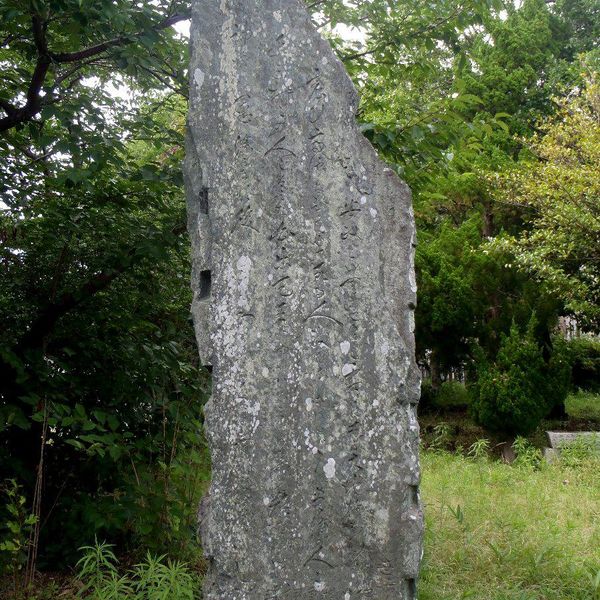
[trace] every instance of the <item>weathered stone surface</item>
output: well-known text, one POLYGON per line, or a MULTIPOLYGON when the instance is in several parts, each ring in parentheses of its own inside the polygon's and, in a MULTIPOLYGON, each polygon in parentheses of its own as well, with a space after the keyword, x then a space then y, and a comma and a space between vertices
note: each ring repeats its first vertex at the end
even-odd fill
POLYGON ((600 432, 555 432, 547 431, 546 433, 549 441, 550 447, 555 450, 559 450, 567 446, 581 442, 591 444, 598 444, 600 447, 600 432))
POLYGON ((213 395, 206 409, 207 433, 213 458, 213 478, 209 500, 202 509, 202 542, 210 564, 204 595, 211 600, 319 599, 406 600, 415 597, 415 584, 421 556, 422 514, 419 500, 418 429, 415 412, 420 378, 414 361, 413 314, 416 293, 413 266, 415 236, 409 189, 380 161, 355 124, 357 96, 341 64, 313 27, 299 0, 195 0, 193 7, 189 142, 186 172, 193 255, 194 320, 202 359, 213 366, 213 395))

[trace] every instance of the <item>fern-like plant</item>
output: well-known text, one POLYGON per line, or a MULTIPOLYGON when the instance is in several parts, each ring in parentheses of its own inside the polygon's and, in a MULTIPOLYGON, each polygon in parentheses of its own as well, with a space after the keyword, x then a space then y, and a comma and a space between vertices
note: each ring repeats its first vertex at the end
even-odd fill
POLYGON ((123 575, 119 575, 117 559, 110 544, 96 541, 94 545, 81 548, 84 554, 77 564, 77 576, 82 585, 77 596, 91 600, 194 600, 197 596, 200 586, 200 579, 190 571, 186 564, 178 561, 165 560, 164 556, 155 557, 148 553, 145 559, 123 575))

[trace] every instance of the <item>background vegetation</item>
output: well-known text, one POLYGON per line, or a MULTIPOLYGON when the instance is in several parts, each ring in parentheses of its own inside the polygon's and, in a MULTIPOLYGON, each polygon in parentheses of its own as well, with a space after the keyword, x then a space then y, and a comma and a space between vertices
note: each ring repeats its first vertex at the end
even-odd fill
POLYGON ((423 566, 420 597, 424 600, 454 600, 471 598, 478 600, 594 600, 600 597, 600 531, 597 526, 598 494, 600 487, 598 459, 571 456, 561 464, 549 466, 543 463, 540 456, 525 445, 518 454, 516 464, 510 465, 490 461, 483 456, 464 456, 437 451, 423 453, 423 494, 426 504, 426 550, 423 566))
MULTIPOLYGON (((433 3, 423 0, 324 0, 307 3, 361 92, 360 120, 366 136, 412 188, 419 235, 417 267, 420 292, 417 320, 418 358, 425 375, 421 413, 426 443, 424 493, 429 509, 429 552, 423 587, 424 597, 469 598, 537 598, 588 598, 597 591, 598 541, 588 529, 599 484, 588 458, 546 469, 536 462, 520 469, 487 462, 476 445, 476 459, 439 453, 440 446, 463 451, 483 437, 510 444, 516 434, 529 434, 538 446, 542 427, 598 428, 600 371, 599 315, 600 202, 600 91, 598 85, 600 10, 596 0, 443 0, 433 3), (567 342, 557 329, 560 317, 590 334, 567 342), (527 513, 529 505, 550 507, 541 519, 527 513), (504 508, 489 520, 490 503, 498 500, 504 508), (491 587, 474 580, 485 569, 491 587), (576 499, 590 496, 578 510, 576 499)), ((187 90, 187 42, 172 26, 189 18, 188 0, 94 0, 0 0, 0 473, 4 499, 0 506, 0 563, 9 589, 27 589, 38 573, 74 566, 87 546, 74 593, 133 597, 172 577, 190 583, 175 593, 185 598, 197 588, 196 506, 209 478, 209 460, 202 439, 202 405, 209 392, 210 376, 198 363, 189 316, 188 257, 181 170, 187 90), (119 571, 112 551, 124 562, 119 571)))

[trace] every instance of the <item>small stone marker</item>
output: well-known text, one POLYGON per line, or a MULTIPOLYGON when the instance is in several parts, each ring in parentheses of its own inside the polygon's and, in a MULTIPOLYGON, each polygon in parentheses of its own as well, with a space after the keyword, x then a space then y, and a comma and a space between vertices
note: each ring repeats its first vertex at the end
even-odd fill
POLYGON ((213 395, 206 408, 207 435, 212 454, 213 476, 210 494, 201 509, 202 542, 210 565, 203 590, 209 600, 410 600, 416 597, 416 582, 422 551, 423 520, 419 497, 418 428, 415 411, 420 380, 414 357, 415 279, 413 265, 415 234, 409 189, 379 159, 354 122, 358 97, 340 62, 314 28, 299 0, 194 0, 191 36, 191 91, 186 182, 193 253, 193 314, 202 361, 213 366, 213 395))
POLYGON ((600 445, 600 432, 553 432, 550 431, 546 432, 549 442, 550 448, 556 450, 560 450, 565 447, 581 441, 592 443, 595 441, 600 445))
POLYGON ((561 450, 568 446, 575 444, 583 440, 586 443, 595 443, 600 452, 600 432, 556 432, 546 431, 550 447, 543 449, 543 456, 550 464, 560 457, 561 450))

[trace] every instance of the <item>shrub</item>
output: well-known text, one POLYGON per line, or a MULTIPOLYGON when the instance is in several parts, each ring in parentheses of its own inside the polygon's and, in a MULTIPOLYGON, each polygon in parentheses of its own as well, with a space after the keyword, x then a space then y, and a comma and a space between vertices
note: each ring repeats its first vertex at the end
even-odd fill
POLYGON ((433 437, 429 445, 430 450, 444 451, 449 449, 452 437, 452 428, 448 423, 443 422, 436 424, 433 430, 433 437))
POLYGON ((29 541, 37 519, 34 515, 30 514, 26 505, 26 499, 20 487, 15 480, 11 479, 6 481, 4 485, 0 487, 0 496, 2 496, 3 503, 0 507, 0 575, 11 575, 15 594, 17 594, 22 583, 22 573, 28 562, 29 541))
POLYGON ((421 394, 419 404, 419 412, 424 413, 432 410, 435 392, 432 382, 430 378, 426 378, 422 380, 421 387, 421 394))
POLYGON ((442 383, 438 389, 434 388, 430 379, 424 379, 421 386, 421 397, 419 405, 420 414, 438 409, 466 408, 470 405, 471 397, 469 392, 463 383, 455 381, 447 381, 442 383))
POLYGON ((561 351, 557 350, 547 362, 544 358, 543 352, 536 342, 532 332, 535 324, 532 320, 525 335, 521 334, 514 323, 508 336, 503 336, 498 353, 494 362, 488 362, 481 354, 476 361, 477 381, 474 387, 474 395, 471 407, 473 416, 478 423, 491 430, 513 435, 524 435, 535 429, 543 418, 547 416, 553 407, 565 399, 568 391, 569 370, 567 361, 561 351))
POLYGON ((470 394, 465 385, 459 382, 453 381, 449 381, 442 383, 434 399, 434 404, 440 408, 465 408, 469 406, 471 401, 470 394))
POLYGON ((600 392, 600 339, 588 336, 584 336, 567 342, 570 353, 572 364, 572 383, 574 388, 600 392))
POLYGON ((550 416, 562 419, 567 419, 566 406, 566 401, 571 385, 572 361, 571 354, 567 342, 561 337, 556 336, 553 341, 550 355, 547 360, 547 375, 546 398, 551 409, 550 416))
MULTIPOLYGON (((77 559, 77 548, 100 536, 118 545, 119 552, 137 555, 138 548, 184 560, 197 551, 196 510, 209 476, 209 457, 202 435, 202 407, 208 387, 208 375, 197 366, 197 352, 190 336, 190 325, 182 318, 178 328, 172 323, 162 323, 160 328, 149 323, 139 330, 124 326, 109 348, 91 334, 72 339, 70 345, 79 351, 69 360, 50 364, 58 372, 50 378, 46 390, 48 423, 47 442, 43 448, 44 480, 39 544, 38 567, 43 570, 72 566, 77 559), (96 353, 105 348, 103 357, 96 353)), ((40 437, 45 410, 42 401, 31 408, 22 428, 14 423, 2 429, 2 408, 14 408, 10 400, 0 407, 0 478, 17 479, 22 485, 27 507, 31 506, 34 494, 36 466, 40 458, 40 437)), ((122 322, 130 323, 130 315, 121 314, 122 322)), ((5 513, 0 501, 0 519, 5 513)), ((96 321, 104 322, 99 314, 96 321)))
POLYGON ((523 437, 517 437, 512 445, 516 456, 514 464, 516 466, 532 469, 538 469, 543 463, 543 455, 541 451, 533 445, 530 441, 523 437))

